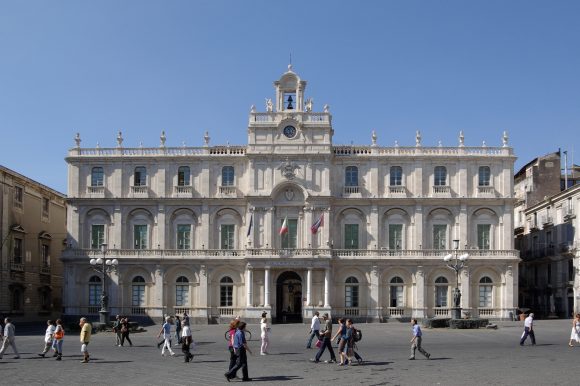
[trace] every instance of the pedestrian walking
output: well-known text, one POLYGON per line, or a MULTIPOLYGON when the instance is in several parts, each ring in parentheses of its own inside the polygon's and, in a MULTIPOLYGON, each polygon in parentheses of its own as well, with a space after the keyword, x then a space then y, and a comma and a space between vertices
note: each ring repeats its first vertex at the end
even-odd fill
POLYGON ((171 356, 175 356, 175 354, 171 348, 171 320, 170 316, 167 316, 163 325, 157 337, 158 338, 163 334, 164 341, 162 350, 161 355, 165 357, 165 350, 167 349, 169 352, 171 356))
POLYGON ((15 354, 14 359, 19 359, 20 357, 17 348, 15 344, 15 327, 10 318, 5 318, 4 321, 5 322, 3 335, 2 346, 0 350, 0 361, 9 345, 11 346, 15 354))
POLYGON ((324 325, 324 329, 320 333, 320 337, 318 338, 322 340, 321 345, 314 359, 311 359, 312 362, 318 363, 324 351, 328 348, 330 355, 330 360, 326 363, 336 363, 336 357, 334 351, 332 347, 332 321, 329 317, 328 313, 324 313, 323 316, 324 325))
POLYGON ((261 355, 267 355, 268 353, 267 351, 269 347, 269 339, 270 327, 268 326, 267 319, 267 312, 264 311, 262 314, 262 318, 260 323, 261 337, 261 355))
POLYGON ((309 338, 307 342, 306 348, 309 349, 311 348, 312 341, 315 336, 319 339, 320 324, 319 313, 317 310, 311 320, 311 325, 310 329, 309 338))
POLYGON ((233 378, 238 370, 241 369, 243 376, 242 381, 250 381, 252 380, 248 375, 247 352, 251 353, 246 341, 244 331, 246 326, 246 322, 240 322, 234 336, 233 349, 236 356, 236 365, 230 370, 224 374, 228 382, 233 378))
POLYGON ((175 323, 174 321, 175 327, 175 334, 177 342, 176 344, 181 344, 182 342, 182 336, 181 332, 182 326, 182 321, 181 321, 179 316, 177 315, 175 315, 175 323))
POLYGON ((524 325, 524 331, 522 334, 520 341, 520 346, 523 346, 525 341, 529 335, 533 346, 534 345, 536 345, 535 334, 533 327, 533 324, 534 314, 532 313, 531 312, 527 318, 525 318, 524 325))
POLYGON ((352 332, 352 354, 355 358, 360 366, 364 362, 362 358, 357 351, 358 347, 358 342, 359 342, 362 335, 361 331, 360 331, 355 327, 353 322, 351 320, 352 332))
MULTIPOLYGON (((56 327, 56 323, 51 320, 47 320, 47 328, 45 332, 45 336, 44 341, 45 343, 44 348, 42 353, 38 354, 40 356, 44 358, 46 354, 50 349, 53 345, 54 334, 56 327)), ((56 350, 55 350, 54 356, 57 357, 56 350)))
POLYGON ((190 326, 185 324, 185 321, 182 321, 180 330, 182 334, 181 336, 182 352, 184 353, 185 361, 186 363, 191 361, 194 356, 190 351, 190 347, 193 342, 190 326))
POLYGON ((61 361, 62 359, 63 348, 64 336, 64 328, 63 328, 61 319, 57 319, 56 322, 56 326, 54 334, 55 345, 56 351, 56 360, 61 361))
POLYGON ((81 328, 80 336, 81 348, 81 352, 85 358, 80 363, 88 363, 90 355, 89 356, 88 345, 89 345, 92 331, 92 326, 85 317, 81 317, 79 325, 81 328))
POLYGON ((122 336, 121 327, 121 319, 120 315, 116 315, 115 322, 114 320, 113 327, 113 332, 115 333, 116 337, 116 346, 120 347, 121 345, 122 336))
POLYGON ((128 317, 123 317, 121 320, 121 346, 123 346, 126 339, 129 343, 131 347, 132 346, 132 342, 129 336, 130 334, 130 327, 128 319, 128 317))
POLYGON ((575 341, 580 344, 580 313, 579 313, 577 314, 576 314, 572 322, 572 327, 570 339, 568 344, 570 347, 574 347, 573 343, 571 342, 575 341))
POLYGON ((422 354, 428 359, 430 359, 431 354, 425 351, 422 347, 422 332, 420 327, 417 322, 417 319, 412 319, 411 322, 412 327, 412 331, 411 348, 411 355, 409 360, 415 360, 415 351, 418 350, 422 354))
POLYGON ((332 339, 333 342, 337 337, 339 337, 338 346, 338 350, 340 361, 339 366, 343 366, 344 364, 344 351, 346 344, 346 326, 343 318, 339 318, 338 321, 339 326, 337 332, 333 338, 332 339))
MULTIPOLYGON (((229 365, 228 372, 232 370, 235 367, 237 358, 233 347, 235 335, 237 329, 240 323, 240 319, 234 319, 229 323, 228 340, 228 349, 230 353, 230 361, 229 365)), ((233 372, 230 378, 236 378, 236 372, 233 372)))

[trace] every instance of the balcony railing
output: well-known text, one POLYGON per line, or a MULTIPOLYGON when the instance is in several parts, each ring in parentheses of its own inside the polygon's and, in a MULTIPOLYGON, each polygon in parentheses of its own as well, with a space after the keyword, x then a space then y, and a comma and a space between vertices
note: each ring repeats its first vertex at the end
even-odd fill
POLYGON ((14 271, 19 271, 23 272, 24 270, 24 265, 21 261, 23 260, 18 260, 20 261, 11 261, 10 264, 10 269, 14 271))
POLYGON ((389 186, 388 188, 388 192, 391 197, 405 197, 407 196, 407 192, 405 187, 403 186, 389 186))
POLYGON ((545 227, 551 225, 553 225, 553 220, 552 216, 543 216, 542 219, 542 223, 544 226, 545 227))
POLYGON ((131 307, 131 315, 146 315, 146 307, 138 307, 135 306, 131 307))
POLYGON ((450 186, 444 186, 434 185, 436 186, 432 186, 432 193, 434 196, 445 197, 450 197, 451 195, 451 190, 450 186))
POLYGON ((87 189, 87 195, 92 198, 104 198, 105 196, 105 187, 103 186, 88 186, 87 189))
POLYGON ((44 264, 40 266, 40 273, 43 274, 49 274, 51 273, 51 269, 50 265, 44 264))
POLYGON ((484 198, 486 198, 495 197, 495 191, 494 187, 490 186, 478 186, 477 189, 477 197, 484 198))
POLYGON ((191 198, 193 193, 193 189, 192 186, 174 186, 174 191, 173 196, 177 198, 191 198))
POLYGON ((449 315, 450 309, 446 307, 434 307, 433 310, 434 316, 437 317, 448 317, 449 315))
POLYGON ((499 310, 498 310, 494 308, 478 308, 478 313, 479 317, 495 317, 499 315, 499 310))
POLYGON ((235 309, 232 307, 219 307, 218 310, 219 315, 222 316, 233 316, 234 314, 235 309))
POLYGON ((131 196, 137 198, 147 198, 148 196, 148 186, 131 186, 131 196))
POLYGON ((220 186, 219 189, 219 193, 224 196, 233 197, 235 197, 237 192, 236 187, 234 186, 220 186))
POLYGON ((405 315, 405 308, 403 307, 389 307, 388 306, 387 311, 388 316, 395 317, 400 317, 405 315))
POLYGON ((360 194, 360 187, 358 186, 344 186, 343 189, 343 194, 346 196, 348 196, 356 194, 360 194))
POLYGON ((185 313, 187 313, 187 315, 192 315, 193 313, 193 309, 192 308, 184 307, 174 307, 174 314, 177 315, 181 315, 185 313))
POLYGON ((92 306, 88 306, 87 309, 87 314, 92 315, 98 314, 101 308, 101 306, 99 305, 94 305, 92 306))
POLYGON ((575 218, 574 208, 572 207, 565 207, 563 210, 564 221, 567 221, 572 219, 575 218))

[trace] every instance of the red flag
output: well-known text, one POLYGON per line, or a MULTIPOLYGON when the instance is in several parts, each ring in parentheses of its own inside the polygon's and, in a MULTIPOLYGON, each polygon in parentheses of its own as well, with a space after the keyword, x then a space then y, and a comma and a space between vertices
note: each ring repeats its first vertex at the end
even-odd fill
POLYGON ((288 232, 287 216, 286 216, 279 231, 279 234, 282 235, 283 235, 288 232))

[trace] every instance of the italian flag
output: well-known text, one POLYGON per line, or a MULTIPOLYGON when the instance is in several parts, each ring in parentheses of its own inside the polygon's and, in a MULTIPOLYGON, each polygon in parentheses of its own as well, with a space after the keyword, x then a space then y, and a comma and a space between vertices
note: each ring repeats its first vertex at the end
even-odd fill
POLYGON ((279 234, 282 235, 283 235, 288 232, 287 216, 286 216, 279 231, 279 234))

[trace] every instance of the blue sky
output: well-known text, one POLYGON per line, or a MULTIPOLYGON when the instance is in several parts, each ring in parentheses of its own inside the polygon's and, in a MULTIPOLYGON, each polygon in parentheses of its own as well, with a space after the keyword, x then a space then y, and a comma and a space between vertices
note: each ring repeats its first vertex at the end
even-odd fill
MULTIPOLYGON (((580 130, 580 1, 294 1, 15 1, 0 1, 0 163, 66 194, 66 155, 76 132, 80 132, 83 147, 114 147, 117 130, 123 130, 126 147, 158 146, 161 129, 167 131, 167 146, 202 146, 204 131, 210 132, 211 144, 246 144, 248 110, 253 103, 262 112, 265 97, 274 97, 272 84, 286 69, 291 51, 295 71, 308 82, 307 95, 313 97, 315 111, 328 102, 332 110, 336 144, 371 144, 371 130, 376 129, 379 145, 414 145, 414 130, 421 129, 424 145, 457 145, 458 130, 463 129, 467 146, 479 146, 484 139, 489 146, 500 146, 502 130, 507 130, 521 166, 536 156, 561 149, 573 152, 580 130)), ((574 161, 580 164, 580 151, 574 161)))

